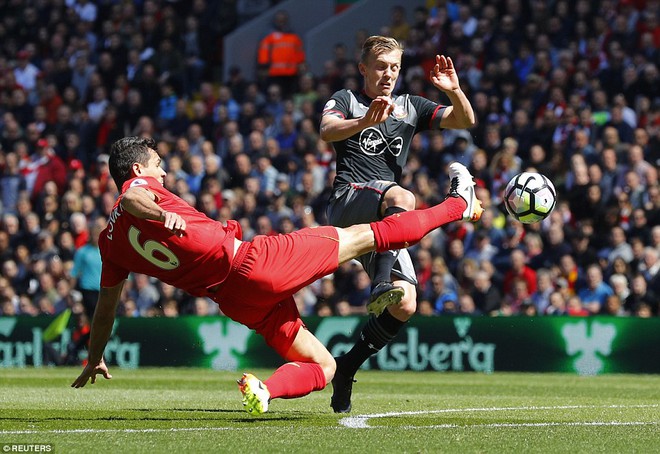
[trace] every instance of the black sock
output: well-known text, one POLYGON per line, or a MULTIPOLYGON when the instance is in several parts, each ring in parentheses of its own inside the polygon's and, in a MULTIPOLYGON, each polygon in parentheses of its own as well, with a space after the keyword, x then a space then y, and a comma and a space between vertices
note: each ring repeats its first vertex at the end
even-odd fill
POLYGON ((337 359, 337 364, 338 368, 344 375, 353 376, 364 362, 371 356, 379 351, 392 340, 406 323, 399 320, 392 316, 387 309, 378 317, 371 316, 360 334, 360 338, 349 352, 337 359))
POLYGON ((391 282, 392 278, 391 277, 393 267, 398 255, 396 251, 386 251, 384 252, 376 253, 375 258, 375 272, 371 287, 375 287, 379 282, 391 282))
POLYGON ((386 332, 390 334, 392 338, 396 336, 401 328, 407 323, 398 319, 393 316, 388 310, 384 310, 377 318, 380 324, 386 332))
MULTIPOLYGON (((381 253, 377 253, 375 259, 375 272, 372 285, 374 286, 380 282, 391 282, 391 277, 392 269, 398 255, 396 251, 386 251, 381 253)), ((392 206, 385 209, 384 218, 400 212, 405 212, 406 210, 397 206, 392 206)))

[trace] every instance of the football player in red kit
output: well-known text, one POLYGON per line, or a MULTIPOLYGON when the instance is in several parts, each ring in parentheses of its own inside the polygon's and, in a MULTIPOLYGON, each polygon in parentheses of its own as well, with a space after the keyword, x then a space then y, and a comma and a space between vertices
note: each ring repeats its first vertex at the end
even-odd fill
POLYGON ((208 297, 217 302, 224 314, 256 331, 288 362, 276 370, 272 376, 262 382, 251 374, 244 374, 239 383, 245 408, 251 415, 266 412, 271 399, 300 397, 324 388, 332 379, 336 368, 335 360, 325 347, 303 324, 292 296, 297 291, 318 279, 335 271, 340 264, 372 250, 382 251, 407 247, 417 242, 430 231, 452 221, 476 219, 482 214, 481 205, 474 192, 472 176, 465 167, 457 163, 450 165, 451 189, 444 202, 429 209, 401 213, 377 222, 342 228, 329 226, 303 229, 286 235, 257 236, 250 242, 241 241, 241 230, 237 221, 230 221, 225 225, 209 218, 163 187, 164 172, 152 138, 126 137, 112 144, 109 163, 111 174, 121 192, 99 241, 103 261, 100 294, 92 324, 87 366, 71 386, 77 388, 85 386, 89 379, 94 383, 98 373, 107 379, 111 377, 102 355, 110 335, 123 285, 130 272, 147 274, 196 296, 208 297))

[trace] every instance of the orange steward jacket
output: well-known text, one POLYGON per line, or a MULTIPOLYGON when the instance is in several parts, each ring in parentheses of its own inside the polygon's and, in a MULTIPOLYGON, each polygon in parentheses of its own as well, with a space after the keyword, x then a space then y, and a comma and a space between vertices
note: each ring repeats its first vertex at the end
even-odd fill
POLYGON ((293 76, 297 74, 298 69, 298 65, 305 61, 305 55, 302 42, 299 36, 293 33, 272 32, 261 41, 258 52, 258 64, 261 66, 268 66, 268 75, 272 77, 283 76, 293 76))

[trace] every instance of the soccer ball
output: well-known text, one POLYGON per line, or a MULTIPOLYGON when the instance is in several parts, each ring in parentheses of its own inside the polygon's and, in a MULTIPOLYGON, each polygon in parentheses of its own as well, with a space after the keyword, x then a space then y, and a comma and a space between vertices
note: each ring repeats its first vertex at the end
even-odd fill
POLYGON ((521 222, 527 224, 538 222, 546 218, 556 206, 556 191, 551 181, 542 174, 534 172, 522 172, 511 179, 507 185, 504 194, 504 203, 507 210, 512 217, 521 222))

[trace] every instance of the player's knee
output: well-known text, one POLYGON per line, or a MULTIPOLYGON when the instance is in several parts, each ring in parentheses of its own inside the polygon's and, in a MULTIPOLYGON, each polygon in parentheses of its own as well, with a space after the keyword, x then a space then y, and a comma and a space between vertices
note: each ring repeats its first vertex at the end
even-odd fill
POLYGON ((416 310, 416 291, 412 285, 404 285, 405 293, 399 305, 391 306, 388 309, 393 316, 398 319, 402 321, 407 321, 415 314, 416 310))
POLYGON ((336 369, 336 362, 333 356, 327 349, 323 348, 322 351, 317 352, 314 358, 314 362, 318 364, 322 370, 325 380, 326 385, 331 381, 334 376, 336 369))
POLYGON ((406 291, 406 292, 400 303, 400 308, 403 314, 410 318, 415 314, 416 310, 416 292, 413 291, 411 292, 406 291))
POLYGON ((416 206, 416 200, 415 196, 411 191, 405 190, 404 190, 401 198, 402 200, 400 205, 399 206, 409 211, 414 210, 416 206))
POLYGON ((414 194, 410 191, 398 186, 394 186, 394 187, 388 190, 386 194, 385 199, 387 206, 390 207, 394 206, 399 207, 408 211, 414 210, 416 206, 416 199, 414 194))
POLYGON ((334 376, 336 369, 336 363, 334 358, 328 354, 329 358, 325 358, 318 363, 322 369, 325 376, 326 381, 326 385, 330 383, 334 376))

